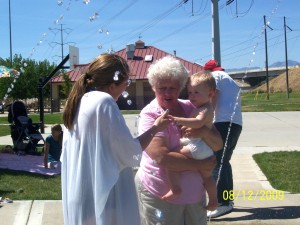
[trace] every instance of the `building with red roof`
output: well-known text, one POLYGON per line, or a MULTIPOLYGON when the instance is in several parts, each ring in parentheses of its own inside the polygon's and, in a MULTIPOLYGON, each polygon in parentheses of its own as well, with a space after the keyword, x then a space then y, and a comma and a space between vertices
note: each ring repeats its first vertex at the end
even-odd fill
MULTIPOLYGON (((171 54, 157 48, 153 46, 146 46, 142 40, 138 40, 135 44, 130 44, 126 46, 126 48, 120 50, 114 53, 126 59, 131 69, 131 79, 133 80, 132 84, 128 87, 127 91, 129 95, 126 99, 121 96, 117 103, 121 109, 141 109, 154 98, 154 94, 151 87, 148 82, 147 77, 147 72, 150 65, 157 60, 171 54)), ((75 65, 74 69, 68 72, 67 72, 71 82, 75 82, 82 74, 86 73, 88 68, 89 64, 82 64, 80 65, 75 65)), ((197 72, 201 71, 203 67, 198 64, 190 62, 181 58, 180 58, 173 54, 177 59, 179 59, 188 70, 190 75, 197 72)), ((63 76, 58 76, 52 79, 52 87, 53 99, 58 98, 58 86, 64 83, 63 76)))

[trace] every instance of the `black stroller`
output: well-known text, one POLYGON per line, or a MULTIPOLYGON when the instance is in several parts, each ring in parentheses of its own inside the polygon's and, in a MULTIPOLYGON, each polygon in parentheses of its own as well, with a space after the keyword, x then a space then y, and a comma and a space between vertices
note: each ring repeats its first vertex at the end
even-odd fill
POLYGON ((11 131, 11 135, 13 142, 13 148, 16 153, 23 154, 27 154, 38 155, 37 146, 44 146, 44 141, 43 137, 39 131, 41 124, 39 123, 32 123, 31 117, 30 119, 27 114, 27 110, 25 104, 21 101, 16 101, 10 105, 8 109, 8 122, 12 124, 10 125, 11 131), (39 144, 40 140, 43 143, 39 144))

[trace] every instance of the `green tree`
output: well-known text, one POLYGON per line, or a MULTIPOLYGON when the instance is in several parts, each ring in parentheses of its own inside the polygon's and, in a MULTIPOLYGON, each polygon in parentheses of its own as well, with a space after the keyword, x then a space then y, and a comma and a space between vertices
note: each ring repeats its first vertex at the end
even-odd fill
MULTIPOLYGON (((8 98, 17 99, 38 98, 38 88, 37 88, 40 77, 41 78, 47 77, 53 70, 55 67, 55 65, 46 60, 38 62, 34 60, 30 59, 23 59, 21 55, 16 54, 13 58, 12 68, 20 72, 20 76, 17 78, 12 78, 14 77, 0 79, 0 94, 2 99, 6 93, 9 87, 13 84, 12 91, 8 94, 8 98)), ((0 64, 11 68, 11 64, 9 59, 4 59, 6 60, 1 59, 0 64)), ((49 97, 50 95, 49 86, 45 86, 44 95, 49 97)))
POLYGON ((65 99, 67 98, 70 92, 72 87, 72 83, 68 73, 67 74, 64 70, 61 74, 64 80, 64 82, 61 88, 60 93, 60 98, 65 99))

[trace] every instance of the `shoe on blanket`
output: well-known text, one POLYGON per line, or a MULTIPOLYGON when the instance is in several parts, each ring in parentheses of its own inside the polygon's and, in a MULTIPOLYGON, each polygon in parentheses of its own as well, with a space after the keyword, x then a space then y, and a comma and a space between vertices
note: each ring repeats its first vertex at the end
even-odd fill
POLYGON ((231 203, 228 205, 224 205, 218 206, 216 210, 211 211, 207 211, 207 217, 210 218, 216 218, 222 216, 231 212, 232 212, 233 208, 233 202, 229 202, 231 203))

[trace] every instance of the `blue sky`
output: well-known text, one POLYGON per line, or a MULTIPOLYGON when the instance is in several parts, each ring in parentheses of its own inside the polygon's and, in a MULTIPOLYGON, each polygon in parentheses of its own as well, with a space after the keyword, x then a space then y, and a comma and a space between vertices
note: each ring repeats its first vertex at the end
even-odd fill
MULTIPOLYGON (((64 55, 68 54, 68 44, 74 45, 79 48, 79 63, 87 63, 100 54, 110 49, 117 51, 141 38, 148 45, 154 46, 171 54, 176 50, 177 56, 202 65, 212 57, 211 0, 190 0, 184 4, 177 0, 65 0, 61 1, 53 0, 11 0, 12 54, 21 54, 23 58, 31 58, 35 60, 42 60, 47 59, 52 62, 59 63, 62 55, 60 25, 63 24, 64 55)), ((288 30, 287 35, 288 58, 291 60, 300 61, 300 18, 299 14, 300 0, 238 0, 226 7, 226 0, 219 0, 220 31, 221 37, 221 56, 222 66, 229 69, 254 66, 265 67, 265 45, 263 29, 263 16, 266 16, 268 24, 274 30, 268 29, 268 51, 269 65, 275 62, 285 60, 284 43, 283 18, 285 15, 288 27, 293 31, 288 30)), ((1 35, 0 48, 0 58, 10 58, 8 0, 0 0, 0 31, 1 35)))

